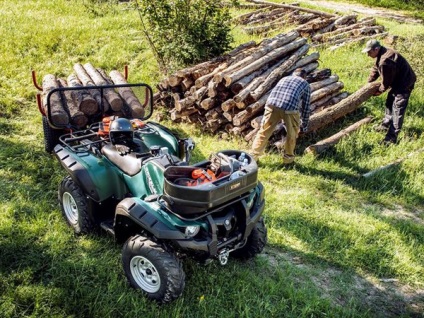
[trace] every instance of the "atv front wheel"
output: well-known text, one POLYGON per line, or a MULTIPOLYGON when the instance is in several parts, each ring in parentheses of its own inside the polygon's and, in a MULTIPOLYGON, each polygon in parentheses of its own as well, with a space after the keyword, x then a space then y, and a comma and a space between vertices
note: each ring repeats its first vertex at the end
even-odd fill
POLYGON ((80 234, 92 232, 94 229, 94 224, 91 218, 90 203, 78 185, 74 182, 70 176, 66 176, 62 181, 59 187, 59 200, 62 212, 67 222, 74 230, 75 234, 80 234))
POLYGON ((242 259, 249 259, 262 252, 266 244, 267 240, 267 230, 263 218, 260 218, 253 229, 247 240, 246 244, 241 248, 232 252, 232 256, 242 259))
POLYGON ((123 267, 126 276, 131 286, 137 289, 141 289, 145 293, 149 299, 155 300, 161 303, 167 303, 177 298, 182 294, 185 283, 185 274, 182 268, 181 262, 172 254, 164 250, 161 246, 142 236, 137 235, 129 238, 123 247, 122 256, 123 267))

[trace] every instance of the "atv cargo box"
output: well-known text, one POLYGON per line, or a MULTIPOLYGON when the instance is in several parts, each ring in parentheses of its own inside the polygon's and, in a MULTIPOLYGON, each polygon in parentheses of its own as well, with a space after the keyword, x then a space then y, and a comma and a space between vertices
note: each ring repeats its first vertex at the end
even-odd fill
MULTIPOLYGON (((167 168, 164 173, 164 194, 163 198, 167 204, 168 208, 174 212, 183 215, 200 213, 219 206, 224 203, 228 203, 253 189, 257 184, 257 175, 258 167, 253 157, 240 151, 232 150, 226 150, 218 153, 221 157, 237 158, 244 157, 244 165, 240 164, 238 160, 231 160, 237 162, 230 169, 226 175, 213 181, 207 182, 194 186, 180 185, 177 180, 186 179, 190 179, 193 171, 200 168, 205 169, 209 169, 212 163, 210 159, 191 166, 172 166, 167 168)), ((224 158, 225 163, 229 163, 224 158)))

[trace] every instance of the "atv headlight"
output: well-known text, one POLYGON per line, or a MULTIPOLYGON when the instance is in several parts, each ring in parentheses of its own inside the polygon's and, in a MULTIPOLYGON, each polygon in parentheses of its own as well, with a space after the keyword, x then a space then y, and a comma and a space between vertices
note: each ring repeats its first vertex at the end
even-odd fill
POLYGON ((193 237, 198 234, 199 230, 200 230, 200 226, 187 226, 185 229, 185 235, 188 237, 193 237))

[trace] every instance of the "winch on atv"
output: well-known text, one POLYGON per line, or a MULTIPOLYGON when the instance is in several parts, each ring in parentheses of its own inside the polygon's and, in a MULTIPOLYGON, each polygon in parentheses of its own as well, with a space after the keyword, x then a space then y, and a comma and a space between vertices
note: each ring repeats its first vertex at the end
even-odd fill
MULTIPOLYGON (((122 260, 125 275, 132 286, 142 290, 149 298, 162 302, 170 302, 182 294, 185 283, 185 275, 181 262, 182 256, 192 257, 201 263, 216 259, 224 266, 231 257, 248 259, 261 252, 266 244, 267 232, 262 216, 265 202, 263 185, 257 180, 258 168, 252 156, 237 150, 224 150, 213 153, 204 161, 190 164, 190 156, 195 144, 190 138, 182 139, 165 127, 157 123, 148 121, 144 118, 132 119, 114 116, 106 116, 85 129, 62 131, 52 152, 68 173, 59 186, 58 197, 63 215, 76 233, 89 233, 100 227, 113 235, 118 243, 123 243, 122 260)), ((150 105, 152 110, 152 96, 148 96, 150 105)))

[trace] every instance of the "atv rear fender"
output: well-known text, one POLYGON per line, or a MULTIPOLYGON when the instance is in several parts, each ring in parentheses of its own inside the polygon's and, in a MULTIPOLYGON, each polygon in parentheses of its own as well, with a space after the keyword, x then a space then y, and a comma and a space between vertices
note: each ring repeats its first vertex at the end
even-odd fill
POLYGON ((112 165, 108 165, 105 161, 89 153, 75 153, 64 147, 60 143, 54 147, 54 153, 61 164, 72 178, 90 198, 96 202, 101 202, 112 197, 118 199, 123 198, 128 191, 126 188, 124 183, 120 179, 119 171, 112 165))

